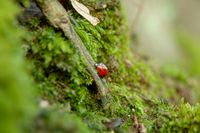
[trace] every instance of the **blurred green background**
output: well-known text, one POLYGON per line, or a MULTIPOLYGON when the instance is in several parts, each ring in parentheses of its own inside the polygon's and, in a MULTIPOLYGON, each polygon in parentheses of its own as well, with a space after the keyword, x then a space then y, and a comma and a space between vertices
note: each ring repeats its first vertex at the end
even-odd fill
POLYGON ((136 51, 148 57, 151 63, 151 64, 160 66, 167 65, 174 65, 179 67, 183 69, 193 76, 200 76, 200 13, 200 1, 194 0, 186 1, 188 0, 125 0, 124 3, 128 22, 131 35, 133 39, 137 34, 138 45, 133 45, 133 51, 136 51))

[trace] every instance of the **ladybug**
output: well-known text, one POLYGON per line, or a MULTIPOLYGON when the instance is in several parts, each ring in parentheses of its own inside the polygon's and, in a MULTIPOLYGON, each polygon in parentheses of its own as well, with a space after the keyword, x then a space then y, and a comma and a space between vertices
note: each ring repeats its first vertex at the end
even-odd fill
POLYGON ((103 78, 104 77, 108 74, 108 69, 105 64, 101 63, 96 63, 95 65, 96 69, 98 72, 99 77, 103 78))

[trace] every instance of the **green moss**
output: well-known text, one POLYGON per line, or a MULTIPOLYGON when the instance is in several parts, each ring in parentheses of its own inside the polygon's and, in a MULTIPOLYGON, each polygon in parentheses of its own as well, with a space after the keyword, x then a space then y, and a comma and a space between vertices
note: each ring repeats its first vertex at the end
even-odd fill
POLYGON ((25 36, 25 32, 19 28, 19 26, 16 21, 16 16, 19 12, 19 10, 15 4, 11 1, 0 1, 0 11, 1 9, 0 19, 4 21, 0 21, 0 37, 1 35, 0 42, 0 119, 0 132, 5 133, 19 133, 23 132, 21 127, 28 125, 36 110, 35 101, 37 98, 33 89, 33 83, 30 76, 28 74, 28 69, 26 61, 25 63, 24 53, 20 47, 22 42, 22 37, 25 36))
POLYGON ((177 106, 172 105, 172 104, 160 102, 156 102, 157 104, 158 105, 154 105, 154 109, 150 109, 149 107, 148 113, 148 117, 146 117, 146 120, 144 120, 146 124, 149 128, 149 132, 164 132, 162 133, 169 132, 198 132, 199 130, 199 113, 200 107, 198 104, 194 106, 191 106, 190 104, 182 102, 177 106))
POLYGON ((51 108, 43 109, 39 112, 37 116, 34 120, 34 121, 33 125, 31 129, 32 130, 28 129, 28 132, 35 133, 62 133, 66 132, 75 133, 92 133, 92 132, 82 120, 78 116, 68 112, 66 112, 64 108, 53 107, 49 107, 51 108))
POLYGON ((189 104, 181 103, 177 108, 173 108, 170 112, 170 114, 171 118, 169 120, 169 118, 164 120, 164 125, 162 127, 161 131, 164 132, 185 132, 185 131, 190 133, 194 132, 198 132, 200 129, 199 125, 200 123, 200 116, 199 112, 200 110, 200 106, 197 104, 196 106, 192 106, 189 104), (171 115, 172 114, 174 115, 171 115))
POLYGON ((97 89, 90 74, 88 72, 81 56, 70 41, 59 31, 46 24, 41 20, 34 19, 27 27, 30 33, 23 45, 26 52, 26 58, 30 61, 32 68, 32 75, 39 90, 40 97, 50 102, 51 105, 63 106, 67 104, 70 108, 68 112, 63 111, 63 107, 54 109, 48 108, 44 111, 44 115, 39 115, 33 123, 34 127, 30 131, 37 132, 43 132, 46 128, 45 132, 88 132, 92 131, 97 132, 110 132, 102 122, 121 117, 124 121, 121 127, 125 131, 133 126, 132 117, 134 114, 139 118, 139 122, 143 123, 149 132, 170 132, 180 131, 187 129, 195 132, 198 128, 199 116, 197 112, 199 105, 193 107, 180 101, 183 96, 187 102, 191 102, 191 98, 184 97, 184 93, 189 94, 192 92, 187 88, 194 88, 193 83, 188 81, 189 77, 186 73, 178 68, 167 66, 163 69, 155 69, 149 65, 139 57, 134 56, 131 52, 128 44, 127 29, 121 6, 118 0, 112 1, 112 5, 108 0, 106 9, 102 9, 98 7, 99 1, 95 0, 87 1, 83 0, 82 2, 89 6, 93 15, 98 17, 101 21, 97 26, 93 26, 86 20, 73 10, 71 12, 77 23, 73 25, 76 31, 84 43, 84 44, 96 62, 103 62, 109 69, 109 74, 105 79, 108 85, 108 92, 110 95, 109 107, 103 109, 98 98, 97 89), (195 124, 193 124, 192 118, 195 118, 195 124), (188 120, 183 118, 184 114, 188 120), (183 112, 185 108, 187 111, 183 112), (174 103, 178 105, 176 107, 174 103), (178 123, 180 121, 183 123, 178 123), (70 125, 69 127, 66 123, 70 125))

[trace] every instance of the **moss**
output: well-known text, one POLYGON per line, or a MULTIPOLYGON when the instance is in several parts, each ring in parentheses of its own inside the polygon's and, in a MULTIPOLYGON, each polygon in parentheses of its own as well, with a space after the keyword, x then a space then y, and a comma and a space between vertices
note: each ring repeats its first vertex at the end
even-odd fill
MULTIPOLYGON (((41 99, 45 99, 50 103, 50 107, 38 111, 37 116, 33 119, 28 119, 33 123, 26 127, 27 132, 110 132, 111 129, 107 128, 104 123, 113 119, 120 118, 124 121, 120 128, 127 133, 133 126, 132 116, 135 115, 138 117, 140 123, 143 123, 149 132, 168 132, 187 131, 196 132, 199 127, 199 105, 192 106, 181 101, 183 96, 187 102, 194 103, 197 101, 187 97, 183 94, 191 94, 190 89, 193 93, 194 83, 190 81, 190 77, 185 71, 175 67, 167 66, 162 69, 154 69, 154 67, 150 66, 140 57, 133 55, 130 50, 127 34, 127 29, 121 6, 118 0, 110 1, 105 1, 107 6, 105 10, 101 8, 101 2, 97 0, 86 1, 84 0, 82 2, 90 7, 93 15, 98 17, 102 22, 96 26, 93 26, 73 10, 71 10, 72 15, 76 21, 73 25, 76 31, 83 41, 86 47, 96 62, 103 62, 109 69, 109 75, 102 81, 106 80, 108 85, 108 92, 110 95, 109 105, 106 109, 102 108, 96 88, 92 78, 88 72, 81 56, 73 46, 73 44, 59 31, 46 24, 45 20, 35 18, 32 22, 26 23, 25 27, 29 30, 28 35, 23 35, 26 39, 23 43, 23 49, 26 53, 26 56, 31 65, 31 73, 37 87, 41 99), (69 110, 65 111, 66 107, 69 110)), ((19 65, 23 64, 23 59, 20 58, 19 65)), ((5 25, 8 29, 11 26, 5 25)), ((12 41, 9 37, 7 40, 12 41)), ((24 107, 22 110, 27 111, 24 107)), ((14 40, 18 40, 17 36, 14 40)), ((14 59, 14 55, 10 58, 14 59)), ((22 84, 16 86, 20 87, 22 84)), ((32 111, 27 110, 28 113, 32 111)), ((21 94, 21 91, 17 92, 21 94)))
POLYGON ((164 123, 165 123, 162 128, 161 131, 164 132, 197 132, 200 130, 199 126, 200 122, 200 117, 199 119, 200 113, 199 115, 200 107, 198 104, 194 106, 192 106, 189 104, 181 103, 178 108, 176 108, 170 111, 171 112, 169 113, 174 115, 171 115, 171 119, 165 119, 164 123))
POLYGON ((54 106, 52 106, 52 107, 44 109, 41 109, 37 116, 35 117, 33 126, 32 126, 31 130, 29 129, 28 128, 28 132, 36 133, 34 132, 41 133, 61 133, 65 132, 76 133, 92 133, 92 131, 88 128, 86 124, 82 122, 82 120, 78 116, 68 112, 63 108, 54 106))
POLYGON ((199 113, 198 115, 199 109, 200 109, 198 104, 194 106, 191 106, 190 104, 182 102, 177 106, 175 106, 169 103, 164 103, 160 101, 156 101, 157 105, 152 109, 149 108, 148 113, 149 111, 148 115, 144 121, 145 124, 146 122, 146 125, 150 125, 148 130, 150 131, 148 132, 164 132, 162 133, 169 132, 198 132, 199 128, 199 113))
POLYGON ((26 61, 25 63, 24 53, 21 47, 22 41, 22 37, 25 36, 25 31, 19 28, 16 20, 16 16, 19 12, 19 10, 15 4, 11 1, 4 2, 2 0, 0 3, 1 12, 0 19, 4 21, 0 21, 0 37, 1 35, 0 42, 0 99, 0 118, 1 116, 0 125, 0 132, 5 133, 19 133, 23 132, 22 129, 23 126, 30 124, 30 120, 36 112, 36 99, 37 99, 35 90, 33 88, 33 83, 31 79, 30 75, 28 75, 28 66, 26 61))

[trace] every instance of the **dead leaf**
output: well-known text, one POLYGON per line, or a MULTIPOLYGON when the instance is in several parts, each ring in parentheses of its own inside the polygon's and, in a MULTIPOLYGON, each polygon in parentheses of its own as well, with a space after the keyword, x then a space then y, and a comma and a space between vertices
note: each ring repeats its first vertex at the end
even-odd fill
POLYGON ((139 123, 138 120, 137 116, 135 115, 134 114, 132 119, 133 123, 133 131, 137 132, 138 133, 147 133, 147 131, 143 123, 139 123))
POLYGON ((97 17, 93 17, 90 13, 89 9, 84 5, 83 4, 78 2, 79 1, 73 0, 71 0, 71 3, 74 9, 81 15, 86 19, 93 25, 96 26, 100 21, 97 17))

